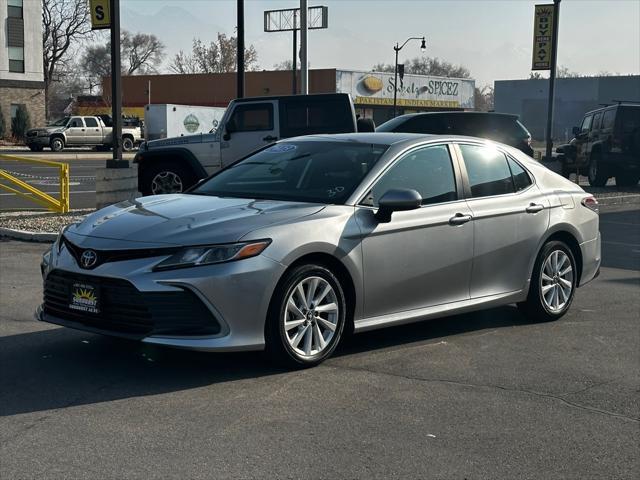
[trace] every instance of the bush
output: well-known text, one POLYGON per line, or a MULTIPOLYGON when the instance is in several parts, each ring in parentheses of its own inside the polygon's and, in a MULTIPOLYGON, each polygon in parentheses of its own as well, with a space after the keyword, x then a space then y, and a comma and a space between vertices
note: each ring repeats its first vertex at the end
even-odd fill
POLYGON ((4 116, 2 111, 2 107, 0 105, 0 139, 3 139, 5 134, 5 127, 4 116))
POLYGON ((12 134, 15 138, 19 140, 23 140, 25 136, 26 132, 30 127, 30 118, 28 112, 24 106, 25 105, 20 105, 17 110, 15 118, 12 119, 11 130, 12 128, 12 134))

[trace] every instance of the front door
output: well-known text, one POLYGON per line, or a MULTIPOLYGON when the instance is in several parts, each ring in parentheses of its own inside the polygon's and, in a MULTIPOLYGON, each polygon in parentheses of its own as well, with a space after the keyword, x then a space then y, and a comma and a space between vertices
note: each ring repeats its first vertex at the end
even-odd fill
POLYGON ((65 130, 66 144, 69 145, 80 145, 85 143, 86 129, 82 117, 72 117, 67 126, 67 129, 65 130))
POLYGON ((589 115, 584 118, 579 131, 575 138, 576 156, 576 163, 581 166, 589 164, 589 153, 588 148, 589 134, 593 118, 593 115, 589 115))
POLYGON ((222 168, 247 155, 257 149, 278 139, 279 131, 276 119, 278 118, 277 101, 265 101, 252 103, 240 103, 236 105, 228 120, 222 133, 220 146, 221 152, 222 168))
POLYGON ((365 296, 364 301, 365 316, 372 317, 468 299, 473 249, 473 227, 470 210, 462 198, 448 145, 437 145, 419 148, 405 154, 394 163, 375 184, 367 198, 356 209, 356 218, 362 230, 363 266, 365 296), (390 223, 381 223, 373 216, 380 198, 388 189, 415 189, 423 198, 423 206, 415 210, 393 213, 390 223))
POLYGON ((467 202, 473 216, 474 243, 473 247, 474 255, 469 295, 474 298, 517 291, 524 288, 528 279, 530 266, 538 252, 539 243, 549 226, 549 204, 547 199, 532 182, 531 177, 519 163, 498 149, 481 145, 459 144, 468 179, 470 197, 467 202))

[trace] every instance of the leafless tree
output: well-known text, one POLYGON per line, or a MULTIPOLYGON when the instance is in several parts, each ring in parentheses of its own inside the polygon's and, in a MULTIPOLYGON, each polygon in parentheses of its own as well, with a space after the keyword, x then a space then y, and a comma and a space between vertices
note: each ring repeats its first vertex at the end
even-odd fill
POLYGON ((45 97, 48 98, 49 88, 52 82, 56 80, 60 74, 64 72, 69 51, 74 42, 92 33, 89 21, 89 9, 87 0, 43 0, 42 20, 43 24, 43 59, 45 90, 45 97))
MULTIPOLYGON (((235 72, 237 69, 237 60, 236 56, 237 44, 237 40, 235 36, 228 37, 224 34, 218 33, 217 40, 211 42, 208 46, 198 38, 194 38, 191 55, 182 51, 175 55, 170 64, 169 67, 173 72, 182 74, 199 73, 216 73, 235 72)), ((250 45, 245 51, 245 68, 249 71, 258 69, 257 60, 257 53, 254 46, 250 45)))
MULTIPOLYGON (((156 73, 165 56, 163 43, 154 35, 138 33, 134 34, 124 30, 121 33, 121 54, 122 60, 121 73, 125 75, 156 73)), ((111 59, 110 54, 111 50, 110 41, 103 45, 94 44, 87 47, 79 60, 79 67, 86 77, 90 90, 101 84, 103 78, 111 75, 111 59)))
POLYGON ((293 64, 292 60, 285 60, 277 64, 274 64, 273 69, 276 70, 292 70, 293 68, 293 64))
MULTIPOLYGON (((471 74, 468 68, 461 65, 456 65, 438 58, 422 57, 417 57, 410 60, 405 60, 405 74, 413 74, 430 75, 457 78, 470 78, 471 74)), ((380 63, 373 66, 372 71, 389 72, 394 72, 395 66, 391 64, 380 63)))

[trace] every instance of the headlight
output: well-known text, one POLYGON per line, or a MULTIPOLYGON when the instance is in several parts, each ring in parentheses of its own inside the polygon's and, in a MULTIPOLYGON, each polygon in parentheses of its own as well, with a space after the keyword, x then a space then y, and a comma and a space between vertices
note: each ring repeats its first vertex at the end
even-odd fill
POLYGON ((253 257, 259 255, 271 242, 271 240, 262 240, 258 241, 246 242, 231 244, 217 245, 198 247, 191 247, 183 249, 164 260, 154 267, 154 270, 161 270, 196 266, 214 264, 238 260, 253 257))

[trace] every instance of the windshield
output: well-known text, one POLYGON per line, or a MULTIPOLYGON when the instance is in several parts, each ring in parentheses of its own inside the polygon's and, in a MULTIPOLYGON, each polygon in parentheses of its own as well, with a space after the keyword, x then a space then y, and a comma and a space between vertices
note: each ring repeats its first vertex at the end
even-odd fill
POLYGON ((65 117, 50 123, 50 126, 66 126, 68 122, 70 119, 70 117, 65 117))
POLYGON ((388 145, 379 145, 340 141, 306 141, 279 143, 271 146, 256 153, 220 172, 195 189, 191 193, 216 196, 298 201, 320 203, 343 204, 387 149, 388 145))

